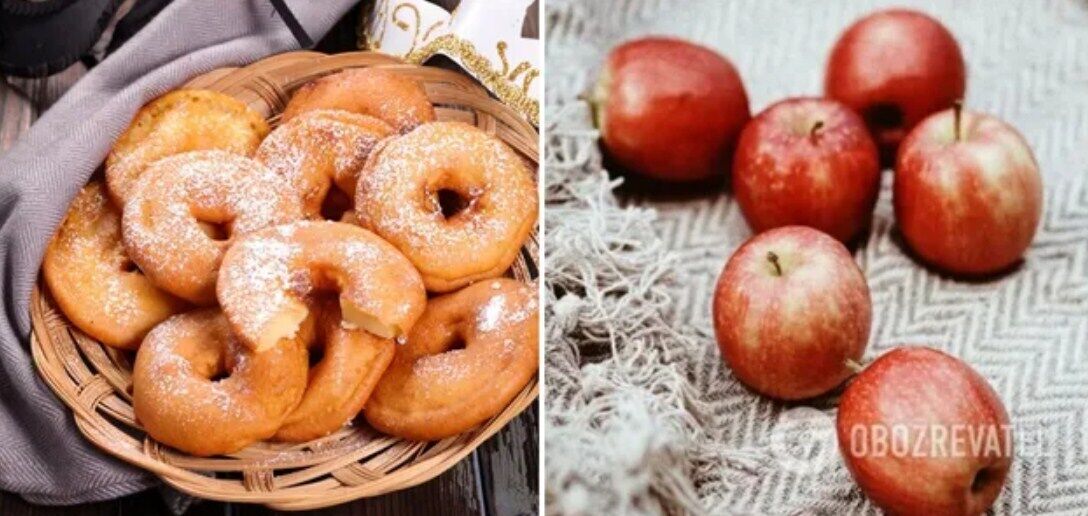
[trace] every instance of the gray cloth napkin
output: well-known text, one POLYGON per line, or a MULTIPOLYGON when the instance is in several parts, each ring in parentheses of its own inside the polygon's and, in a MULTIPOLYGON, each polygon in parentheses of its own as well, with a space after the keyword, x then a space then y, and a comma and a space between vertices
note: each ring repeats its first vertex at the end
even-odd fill
MULTIPOLYGON (((0 161, 0 292, 3 298, 3 315, 0 319, 0 490, 17 492, 33 503, 72 504, 112 498, 138 491, 156 483, 151 475, 106 456, 80 436, 68 411, 39 377, 29 354, 29 299, 46 243, 66 211, 69 202, 103 160, 112 143, 141 105, 199 74, 224 66, 241 65, 268 55, 298 48, 298 42, 268 1, 261 0, 176 0, 130 41, 93 70, 60 99, 0 161)), ((287 3, 310 37, 317 40, 353 5, 356 0, 293 1, 287 3)))

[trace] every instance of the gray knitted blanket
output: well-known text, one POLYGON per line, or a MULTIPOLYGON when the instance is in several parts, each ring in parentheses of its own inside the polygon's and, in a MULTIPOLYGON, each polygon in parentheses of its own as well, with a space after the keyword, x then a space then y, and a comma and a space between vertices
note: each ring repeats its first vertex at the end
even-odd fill
MULTIPOLYGON (((751 234, 731 196, 719 193, 680 199, 628 195, 603 169, 587 108, 576 97, 590 86, 607 50, 623 39, 646 34, 672 34, 713 46, 731 58, 742 74, 755 112, 784 96, 820 94, 824 62, 836 36, 854 19, 886 2, 549 0, 548 7, 546 130, 547 367, 546 504, 550 513, 870 514, 877 511, 853 483, 838 453, 833 427, 837 401, 833 395, 809 403, 788 405, 755 396, 738 384, 723 364, 713 338, 709 307, 714 282, 728 255, 751 234)), ((1088 3, 1072 0, 1022 3, 978 0, 949 3, 896 2, 928 11, 946 24, 959 39, 968 64, 968 106, 1004 117, 1024 134, 1036 153, 1046 186, 1044 219, 1022 268, 993 281, 969 283, 946 278, 918 265, 905 254, 896 236, 890 197, 891 174, 886 174, 870 240, 854 254, 873 291, 874 319, 867 361, 900 344, 925 344, 959 356, 986 377, 1005 403, 1015 427, 1017 453, 1014 468, 994 509, 996 514, 1082 513, 1088 502, 1088 245, 1088 54, 1088 3)))

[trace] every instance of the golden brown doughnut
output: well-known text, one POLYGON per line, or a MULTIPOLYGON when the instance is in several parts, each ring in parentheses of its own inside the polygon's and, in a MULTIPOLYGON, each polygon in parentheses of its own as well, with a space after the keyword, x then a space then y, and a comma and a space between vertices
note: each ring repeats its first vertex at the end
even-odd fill
POLYGON ((323 302, 317 310, 316 337, 312 346, 323 346, 322 359, 310 369, 308 385, 300 403, 291 413, 274 436, 277 441, 302 442, 324 436, 342 427, 360 412, 375 386, 393 358, 395 347, 393 340, 380 338, 360 329, 350 330, 342 327, 340 310, 336 302, 323 302))
POLYGON ((310 311, 306 303, 315 293, 338 290, 343 322, 350 329, 361 328, 385 339, 405 335, 425 308, 426 296, 420 276, 408 260, 391 245, 367 230, 349 224, 327 221, 304 221, 258 231, 240 239, 228 250, 221 265, 217 288, 218 298, 228 319, 243 342, 257 350, 266 349, 282 338, 293 336, 310 311))
POLYGON ((393 127, 376 118, 341 110, 315 110, 303 113, 279 126, 262 143, 255 155, 256 159, 289 181, 301 195, 306 217, 314 217, 319 214, 330 187, 333 183, 344 193, 353 198, 359 173, 371 151, 379 140, 394 134, 393 127))
POLYGON ((387 434, 414 440, 435 440, 458 434, 480 424, 500 412, 532 378, 538 367, 538 323, 537 292, 528 285, 506 278, 477 283, 457 292, 432 299, 403 346, 398 346, 393 360, 365 407, 364 415, 373 427, 387 434), (462 341, 464 349, 455 349, 462 341))
POLYGON ((308 359, 304 344, 296 339, 286 339, 262 352, 254 352, 237 343, 223 314, 218 309, 203 309, 172 317, 153 329, 146 337, 137 355, 133 373, 133 405, 137 419, 150 436, 160 442, 196 456, 207 456, 232 453, 254 442, 272 437, 285 418, 298 403, 306 387, 308 359))
POLYGON ((76 327, 103 343, 120 349, 136 349, 144 335, 154 326, 171 315, 184 309, 184 302, 156 288, 129 260, 122 245, 121 228, 121 212, 110 202, 100 181, 92 181, 77 194, 60 226, 46 250, 42 266, 44 278, 59 308, 76 327))
POLYGON ((216 149, 247 156, 252 155, 269 130, 267 123, 261 115, 231 96, 209 90, 176 90, 154 100, 138 111, 126 132, 120 136, 106 160, 106 177, 110 196, 118 206, 123 206, 135 181, 151 163, 161 158, 186 151, 216 149))
POLYGON ((435 111, 424 90, 417 81, 407 76, 378 68, 370 67, 346 70, 317 79, 301 87, 295 92, 282 113, 282 120, 287 121, 304 112, 317 109, 339 109, 373 116, 390 124, 400 133, 406 132, 421 124, 435 120, 435 111))
POLYGON ((215 284, 219 265, 223 254, 235 238, 263 228, 295 221, 302 218, 301 204, 295 191, 288 188, 286 180, 252 159, 221 151, 192 151, 168 157, 153 163, 131 192, 122 220, 123 240, 130 257, 158 287, 198 305, 213 305, 216 300, 215 284), (202 222, 227 228, 223 235, 208 236, 202 222))
POLYGON ((537 213, 537 192, 531 172, 517 155, 500 140, 471 125, 457 122, 437 122, 423 125, 403 136, 385 141, 374 150, 361 175, 356 192, 355 206, 358 222, 399 248, 419 270, 429 291, 446 293, 478 280, 499 276, 509 268, 535 224, 537 213), (450 216, 445 215, 440 200, 445 195, 455 196, 463 207, 450 216))

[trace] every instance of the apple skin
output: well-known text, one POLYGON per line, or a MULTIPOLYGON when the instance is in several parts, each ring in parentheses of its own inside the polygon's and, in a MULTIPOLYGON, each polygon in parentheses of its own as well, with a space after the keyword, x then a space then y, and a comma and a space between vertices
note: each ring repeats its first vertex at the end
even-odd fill
POLYGON ((922 347, 900 347, 886 353, 870 364, 850 382, 841 398, 836 423, 840 451, 849 470, 863 491, 889 514, 976 515, 988 509, 1000 493, 1011 465, 1013 453, 1012 435, 1008 416, 1001 401, 985 379, 959 359, 933 349, 922 347), (922 429, 903 435, 904 454, 895 452, 875 453, 877 441, 871 429, 880 426, 890 429, 896 426, 922 429), (946 440, 943 453, 929 425, 941 426, 952 436, 958 424, 962 436, 984 436, 981 446, 965 445, 956 453, 951 442, 946 440), (987 449, 991 434, 997 446, 987 449), (921 454, 913 454, 920 442, 921 454))
POLYGON ((936 20, 920 12, 902 9, 877 11, 857 21, 844 32, 833 47, 826 70, 825 95, 848 105, 865 119, 874 138, 881 150, 884 163, 891 164, 899 143, 916 124, 932 113, 951 107, 953 102, 964 97, 966 86, 966 70, 961 50, 951 33, 936 20))
POLYGON ((747 94, 737 71, 729 61, 711 49, 680 40, 660 37, 649 37, 622 43, 609 53, 604 70, 590 98, 607 155, 624 169, 657 180, 669 182, 688 182, 704 180, 724 175, 736 138, 750 117, 747 94))
POLYGON ((851 373, 845 360, 860 360, 867 344, 872 314, 870 295, 864 276, 845 247, 837 240, 817 230, 801 226, 789 226, 769 230, 748 240, 732 255, 718 279, 712 304, 715 335, 724 360, 741 382, 760 394, 783 400, 801 400, 824 394, 842 383, 851 373))
POLYGON ((881 173, 877 148, 860 117, 843 104, 830 100, 811 98, 792 98, 773 104, 750 121, 741 134, 733 162, 733 188, 742 212, 750 227, 757 232, 788 225, 804 225, 820 230, 844 242, 850 242, 869 225, 879 190, 881 173))
POLYGON ((965 111, 961 115, 959 141, 955 134, 955 108, 935 114, 920 123, 902 144, 895 168, 893 198, 897 223, 907 243, 921 259, 940 269, 965 276, 978 276, 1003 271, 1016 263, 1031 244, 1042 214, 1042 187, 1040 173, 1030 147, 1014 128, 993 116, 965 111))

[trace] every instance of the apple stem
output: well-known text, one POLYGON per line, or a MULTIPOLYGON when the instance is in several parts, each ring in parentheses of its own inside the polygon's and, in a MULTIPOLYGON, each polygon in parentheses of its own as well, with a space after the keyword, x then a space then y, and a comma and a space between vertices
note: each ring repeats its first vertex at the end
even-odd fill
POLYGON ((772 251, 767 252, 767 258, 773 265, 775 269, 776 276, 781 276, 782 272, 781 267, 778 260, 778 256, 772 251))
POLYGON ((591 120, 595 128, 600 129, 598 114, 599 108, 596 97, 591 93, 583 92, 577 96, 577 100, 584 102, 587 104, 590 110, 591 120))
POLYGON ((809 134, 811 142, 814 144, 817 142, 817 137, 819 132, 824 126, 824 121, 816 121, 812 127, 809 134))
POLYGON ((955 141, 957 142, 961 141, 961 124, 963 104, 962 99, 958 99, 953 103, 954 119, 954 127, 955 141))
POLYGON ((858 362, 848 358, 844 360, 844 365, 855 374, 860 373, 865 367, 858 362))

